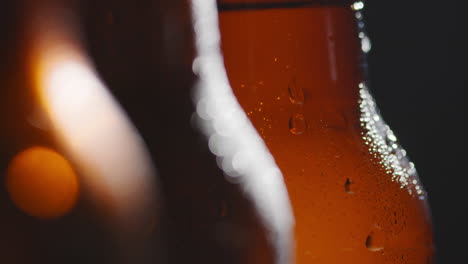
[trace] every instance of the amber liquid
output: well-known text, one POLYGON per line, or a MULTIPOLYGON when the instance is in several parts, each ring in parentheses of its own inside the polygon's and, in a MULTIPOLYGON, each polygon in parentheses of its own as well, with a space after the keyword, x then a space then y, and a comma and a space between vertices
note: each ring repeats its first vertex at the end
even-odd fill
POLYGON ((366 127, 365 110, 360 99, 360 90, 362 86, 361 50, 356 23, 356 14, 348 4, 321 5, 316 2, 310 4, 273 1, 267 5, 263 0, 249 6, 249 1, 227 1, 228 4, 218 4, 223 55, 226 68, 231 85, 240 103, 272 153, 285 178, 295 215, 296 264, 319 263, 323 264, 340 263, 402 263, 421 264, 431 263, 433 251, 430 219, 425 197, 416 176, 400 177, 391 169, 385 167, 386 161, 392 154, 379 153, 376 149, 381 145, 386 145, 372 136, 373 125, 366 127), (409 179, 411 184, 404 183, 409 179))

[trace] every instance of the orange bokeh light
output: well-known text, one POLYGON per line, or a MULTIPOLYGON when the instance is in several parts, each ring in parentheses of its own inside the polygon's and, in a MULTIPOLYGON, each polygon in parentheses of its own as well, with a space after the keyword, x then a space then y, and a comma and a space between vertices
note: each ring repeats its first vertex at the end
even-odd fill
POLYGON ((16 206, 27 214, 42 219, 53 219, 63 216, 72 210, 77 200, 79 193, 79 183, 78 178, 71 165, 66 159, 56 152, 48 148, 37 146, 27 149, 16 155, 11 162, 7 171, 6 184, 10 197, 16 206))

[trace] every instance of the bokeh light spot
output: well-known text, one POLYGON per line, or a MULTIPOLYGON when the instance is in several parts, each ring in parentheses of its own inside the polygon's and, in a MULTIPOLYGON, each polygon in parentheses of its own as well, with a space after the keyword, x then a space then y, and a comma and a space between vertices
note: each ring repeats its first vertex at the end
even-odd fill
POLYGON ((72 210, 77 200, 79 193, 79 182, 76 174, 67 160, 55 151, 44 147, 36 146, 27 149, 16 155, 10 163, 7 171, 6 184, 8 192, 12 201, 20 210, 29 215, 42 219, 53 219, 63 216, 72 210))

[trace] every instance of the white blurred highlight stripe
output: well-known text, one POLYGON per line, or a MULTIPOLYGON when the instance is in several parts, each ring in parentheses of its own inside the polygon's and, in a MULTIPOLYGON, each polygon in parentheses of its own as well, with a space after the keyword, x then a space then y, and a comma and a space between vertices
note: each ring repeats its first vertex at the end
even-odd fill
POLYGON ((216 155, 221 168, 229 179, 240 184, 254 204, 265 226, 268 230, 269 241, 276 251, 275 264, 282 264, 293 263, 294 240, 293 235, 294 218, 287 190, 281 173, 263 141, 243 111, 230 87, 220 48, 220 38, 216 0, 192 0, 192 12, 195 36, 195 44, 197 55, 192 66, 193 72, 199 76, 199 82, 196 88, 194 100, 197 110, 197 119, 204 133, 209 139, 209 146, 212 153, 216 155))

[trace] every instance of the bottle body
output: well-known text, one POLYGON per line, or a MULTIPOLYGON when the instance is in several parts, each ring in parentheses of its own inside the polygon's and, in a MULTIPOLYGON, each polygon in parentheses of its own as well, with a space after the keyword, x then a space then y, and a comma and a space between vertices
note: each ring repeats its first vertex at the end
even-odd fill
POLYGON ((362 53, 369 48, 368 39, 359 30, 361 1, 351 6, 347 3, 321 4, 312 1, 298 5, 289 0, 278 3, 272 0, 269 5, 253 4, 248 1, 228 1, 218 5, 224 62, 231 85, 240 103, 270 150, 284 175, 296 219, 296 263, 426 263, 432 259, 432 239, 430 218, 426 198, 412 164, 407 160, 404 150, 399 146, 393 133, 382 120, 366 87, 362 65, 362 53))

